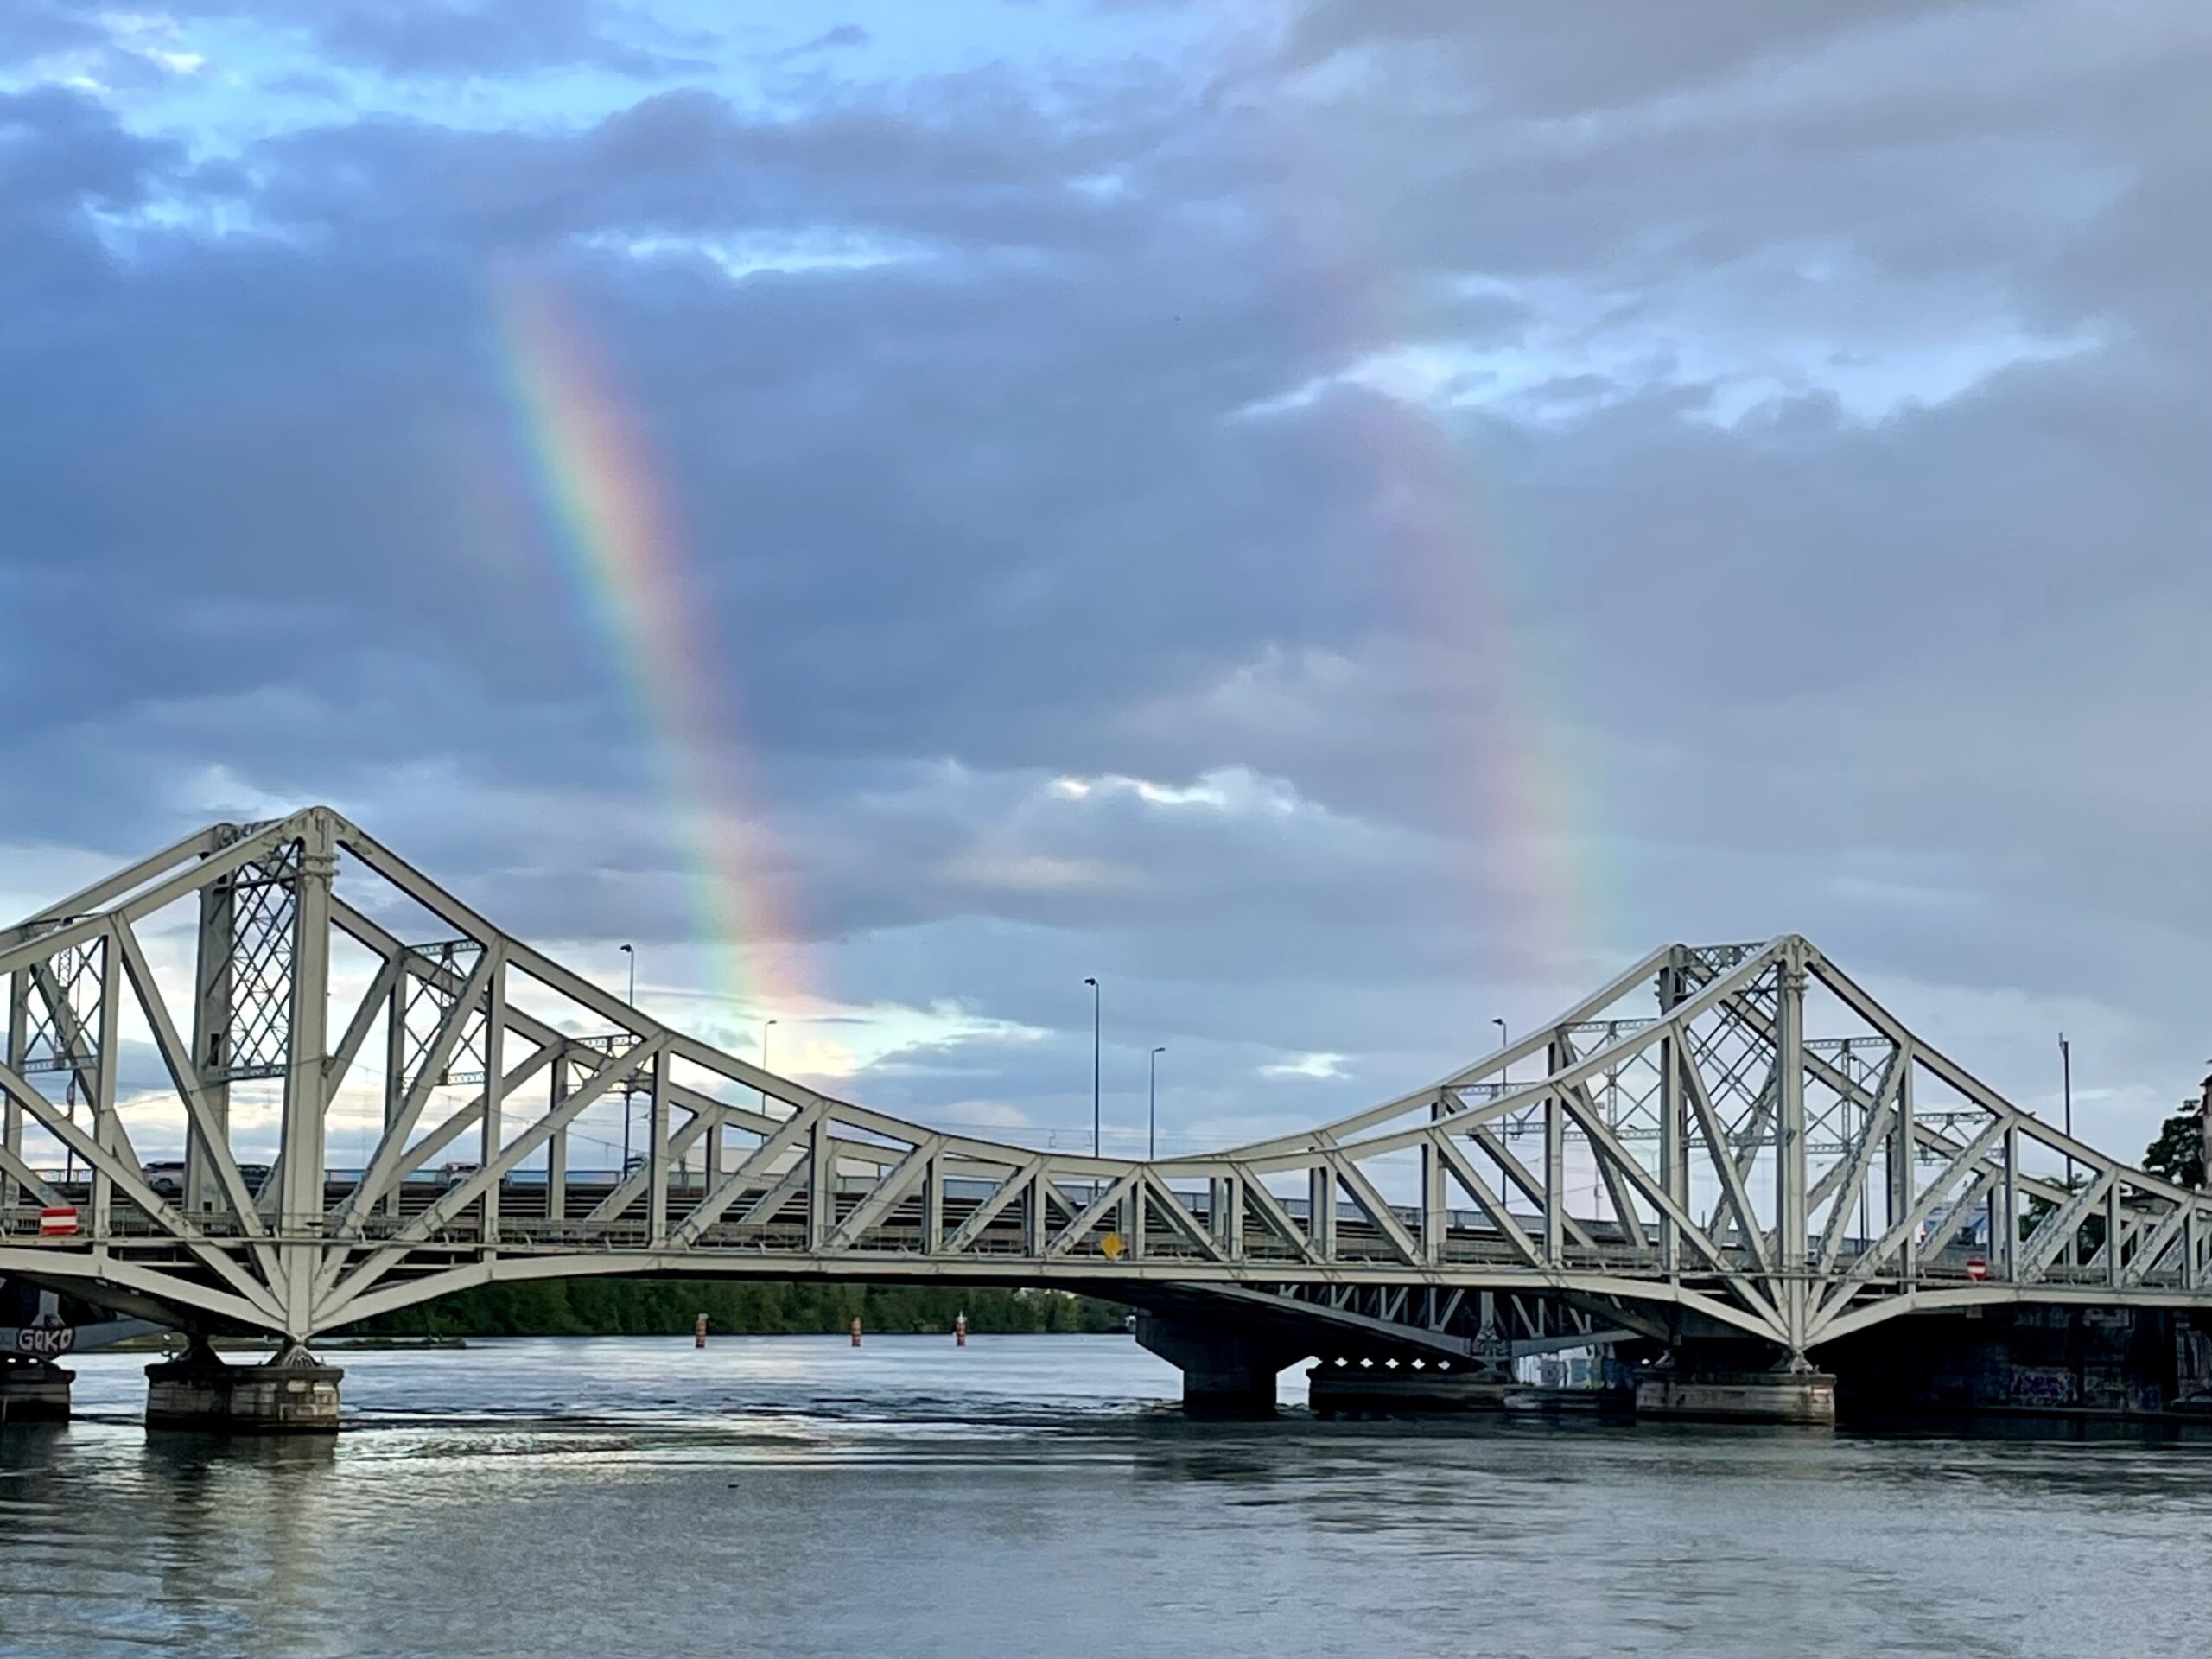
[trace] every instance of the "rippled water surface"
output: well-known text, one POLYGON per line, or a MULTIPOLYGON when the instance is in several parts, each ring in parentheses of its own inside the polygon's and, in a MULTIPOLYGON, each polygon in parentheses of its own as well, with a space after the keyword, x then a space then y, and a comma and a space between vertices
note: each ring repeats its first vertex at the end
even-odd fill
POLYGON ((1169 1408, 1176 1376, 1123 1338, 872 1338, 857 1351, 839 1338, 495 1342, 459 1351, 346 1353, 348 1429, 334 1445, 145 1433, 142 1355, 79 1357, 78 1420, 64 1428, 0 1430, 0 1653, 1112 1654, 1691 1653, 2202 1653, 2207 1647, 2203 1561, 2212 1523, 2212 1446, 2194 1442, 1861 1438, 1816 1433, 1457 1421, 1444 1424, 1318 1422, 1294 1410, 1266 1425, 1187 1424, 1169 1408))

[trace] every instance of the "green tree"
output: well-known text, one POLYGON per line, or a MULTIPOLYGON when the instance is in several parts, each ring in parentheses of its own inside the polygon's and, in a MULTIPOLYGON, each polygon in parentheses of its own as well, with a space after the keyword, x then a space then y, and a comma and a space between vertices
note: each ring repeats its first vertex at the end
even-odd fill
POLYGON ((1052 1291, 928 1285, 862 1285, 825 1282, 633 1281, 596 1278, 486 1285, 357 1326, 359 1334, 472 1336, 672 1335, 690 1332, 699 1313, 707 1314, 711 1330, 726 1335, 840 1332, 857 1316, 869 1332, 921 1333, 949 1332, 963 1313, 976 1332, 1109 1332, 1122 1327, 1126 1311, 1114 1303, 1052 1291))
MULTIPOLYGON (((2081 1261, 2089 1261, 2102 1246, 2107 1230, 2105 1215, 2100 1206, 2081 1219, 2076 1232, 2076 1247, 2081 1261)), ((2055 1200, 2036 1194, 2030 1194, 2018 1224, 2019 1237, 2024 1241, 2032 1237, 2059 1205, 2055 1200)), ((2086 1173, 2078 1173, 2069 1184, 2070 1190, 2078 1192, 2092 1178, 2086 1173)))
POLYGON ((2202 1109, 2193 1105, 2168 1118, 2144 1155, 2144 1167, 2183 1185, 2195 1187, 2205 1184, 2205 1148, 2202 1109))

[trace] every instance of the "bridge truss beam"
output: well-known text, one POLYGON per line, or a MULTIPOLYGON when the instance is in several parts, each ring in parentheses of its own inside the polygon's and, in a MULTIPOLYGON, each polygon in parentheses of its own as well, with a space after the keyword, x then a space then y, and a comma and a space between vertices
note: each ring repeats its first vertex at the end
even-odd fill
POLYGON ((1204 1155, 1135 1160, 1040 1151, 929 1128, 813 1090, 664 1025, 495 925, 327 807, 257 825, 213 825, 0 934, 10 1019, 0 1083, 0 1271, 294 1341, 477 1283, 613 1273, 1048 1284, 1137 1301, 1199 1298, 1225 1318, 1287 1319, 1421 1354, 1528 1352, 1611 1333, 1735 1332, 1794 1357, 1907 1312, 2003 1300, 2196 1305, 2207 1297, 2208 1199, 2075 1141, 2007 1102, 1910 1031, 1805 939, 1656 950, 1554 1021, 1421 1089, 1315 1128, 1204 1155), (186 1140, 184 1179, 156 1186, 134 1148, 138 1131, 167 1116, 186 1140), (586 1179, 614 1112, 641 1147, 631 1167, 586 1179), (326 1150, 356 1117, 375 1135, 358 1171, 329 1171, 326 1150), (121 1064, 133 1044, 158 1058, 163 1085, 126 1090, 121 1064), (74 1234, 41 1238, 38 1217, 68 1198, 80 1212, 74 1234), (242 1128, 275 1124, 268 1167, 240 1159, 242 1128))

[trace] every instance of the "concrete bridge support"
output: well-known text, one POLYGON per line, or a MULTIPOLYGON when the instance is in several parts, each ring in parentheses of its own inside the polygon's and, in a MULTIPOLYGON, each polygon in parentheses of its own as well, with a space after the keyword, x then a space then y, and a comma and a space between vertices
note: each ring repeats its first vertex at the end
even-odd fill
POLYGON ((1682 1338, 1656 1364, 1639 1375, 1636 1390, 1636 1409, 1638 1419, 1713 1421, 1832 1427, 1836 1416, 1836 1378, 1799 1360, 1794 1363, 1767 1344, 1723 1338, 1682 1338))
POLYGON ((236 1367, 225 1363, 202 1339, 195 1338, 181 1357, 148 1366, 149 1389, 145 1421, 149 1427, 241 1433, 330 1433, 340 1428, 340 1384, 344 1370, 321 1363, 304 1346, 289 1345, 264 1364, 236 1367))
POLYGON ((1514 1384, 1502 1370, 1470 1362, 1458 1370, 1432 1363, 1380 1363, 1341 1357, 1315 1365, 1307 1373, 1310 1407, 1319 1414, 1371 1414, 1384 1415, 1499 1411, 1514 1384))
POLYGON ((1277 1405, 1277 1380, 1281 1371, 1303 1356, 1295 1346, 1251 1327, 1223 1322, 1139 1312, 1135 1335, 1140 1344, 1178 1368, 1183 1373, 1183 1402, 1185 1412, 1197 1416, 1264 1416, 1273 1414, 1277 1405))
POLYGON ((2212 1340, 2202 1315, 2174 1309, 2023 1305, 1993 1306, 1902 1319, 1836 1345, 1822 1357, 1837 1373, 1843 1410, 1850 1419, 1937 1419, 1955 1416, 2030 1416, 2101 1420, 2212 1420, 2212 1340))
POLYGON ((70 1417, 71 1386, 75 1374, 43 1358, 22 1357, 0 1357, 0 1427, 23 1422, 66 1421, 70 1417))

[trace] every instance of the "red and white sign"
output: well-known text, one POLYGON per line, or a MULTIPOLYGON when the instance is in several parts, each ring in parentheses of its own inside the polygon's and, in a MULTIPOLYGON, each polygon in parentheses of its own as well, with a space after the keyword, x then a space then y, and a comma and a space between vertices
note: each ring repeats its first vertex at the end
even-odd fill
POLYGON ((1969 1278, 1980 1281, 1986 1279, 1988 1271, 1986 1260, 1979 1256, 1970 1257, 1967 1264, 1967 1272, 1969 1278))
POLYGON ((74 1235, 78 1230, 78 1211, 72 1206, 51 1206, 41 1209, 39 1230, 41 1237, 74 1235))

